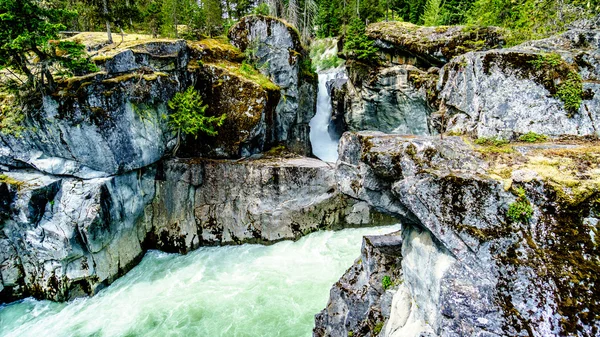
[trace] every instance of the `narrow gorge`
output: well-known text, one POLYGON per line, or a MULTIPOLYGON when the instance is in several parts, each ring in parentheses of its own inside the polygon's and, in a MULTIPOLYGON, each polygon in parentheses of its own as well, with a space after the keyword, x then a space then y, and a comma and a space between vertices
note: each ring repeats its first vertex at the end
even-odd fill
MULTIPOLYGON (((0 336, 311 336, 315 337, 522 336, 600 336, 600 255, 598 249, 600 200, 600 16, 577 20, 550 37, 511 44, 506 29, 490 26, 421 26, 395 20, 370 23, 361 37, 373 44, 373 59, 365 60, 347 48, 350 35, 307 42, 305 33, 284 20, 258 13, 233 21, 225 36, 199 39, 159 38, 141 34, 114 34, 115 43, 107 44, 100 32, 62 32, 64 40, 83 45, 95 71, 56 78, 53 90, 27 91, 25 96, 0 88, 0 336), (174 122, 178 110, 174 102, 183 92, 199 95, 202 114, 221 122, 200 127, 204 132, 188 133, 174 122), (17 110, 23 117, 9 125, 17 110)), ((1 68, 4 86, 10 75, 1 68)))

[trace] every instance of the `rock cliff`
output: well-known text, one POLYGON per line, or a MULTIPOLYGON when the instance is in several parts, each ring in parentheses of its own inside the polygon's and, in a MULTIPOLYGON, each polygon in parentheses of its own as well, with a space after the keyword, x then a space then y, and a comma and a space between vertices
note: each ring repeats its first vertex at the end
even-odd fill
POLYGON ((303 46, 298 32, 295 28, 277 19, 258 15, 246 16, 230 29, 228 36, 233 44, 248 55, 253 63, 280 88, 282 97, 276 108, 274 118, 274 128, 269 136, 272 141, 284 144, 289 148, 304 155, 310 154, 309 123, 316 110, 317 81, 316 74, 311 70, 310 59, 307 52, 303 46))
POLYGON ((442 110, 448 120, 446 130, 456 133, 464 133, 479 137, 490 137, 515 138, 530 131, 555 137, 564 135, 581 136, 598 135, 600 98, 600 64, 597 57, 600 46, 600 26, 594 25, 585 29, 575 27, 562 34, 538 41, 531 41, 508 49, 473 52, 455 58, 441 69, 438 86, 442 110))
MULTIPOLYGON (((595 289, 599 262, 596 242, 599 190, 597 143, 545 144, 511 144, 499 150, 493 146, 478 146, 460 138, 405 137, 372 133, 344 134, 341 142, 337 173, 341 191, 403 219, 402 239, 397 239, 396 248, 402 250, 400 266, 389 269, 389 259, 381 259, 377 268, 388 271, 390 290, 376 293, 379 299, 359 297, 364 286, 359 282, 346 287, 343 280, 332 288, 330 304, 316 319, 315 336, 324 336, 328 330, 345 322, 335 330, 352 331, 354 336, 534 336, 567 335, 590 336, 597 335, 600 323, 596 308, 600 302, 595 289), (378 323, 363 316, 350 315, 339 309, 345 305, 390 313, 378 317, 378 323), (358 333, 353 330, 361 324, 370 328, 358 333), (391 302, 386 299, 389 291, 395 292, 391 302), (349 294, 341 301, 338 292, 349 294), (339 314, 348 316, 340 320, 339 314)), ((383 279, 375 278, 367 286, 377 288, 383 279)))

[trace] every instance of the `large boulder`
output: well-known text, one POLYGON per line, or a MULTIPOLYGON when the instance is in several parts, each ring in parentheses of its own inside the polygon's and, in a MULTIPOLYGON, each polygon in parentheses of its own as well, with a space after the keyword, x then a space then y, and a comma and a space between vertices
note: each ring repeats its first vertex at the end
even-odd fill
POLYGON ((436 130, 431 122, 431 115, 434 110, 429 105, 427 101, 427 90, 423 84, 430 76, 437 80, 437 75, 434 71, 430 73, 421 70, 411 65, 397 65, 389 67, 372 69, 372 67, 356 62, 347 62, 347 70, 349 79, 344 85, 332 87, 332 104, 338 120, 343 116, 345 131, 363 131, 368 130, 402 134, 426 135, 435 134, 436 130))
POLYGON ((279 19, 257 15, 251 15, 243 18, 231 28, 228 34, 232 44, 247 54, 260 70, 264 74, 270 78, 281 90, 281 98, 277 106, 273 121, 274 125, 269 138, 270 142, 283 144, 292 150, 304 155, 310 154, 311 150, 309 135, 309 123, 316 111, 316 100, 317 90, 316 75, 312 72, 308 55, 302 44, 298 31, 294 28, 279 19))
POLYGON ((514 138, 531 131, 550 136, 597 136, 600 125, 600 63, 598 59, 600 47, 600 28, 594 26, 584 29, 574 28, 562 34, 538 41, 531 41, 509 49, 473 52, 455 58, 441 70, 438 87, 440 91, 441 109, 447 120, 446 130, 455 133, 464 133, 477 137, 491 137, 514 138))
MULTIPOLYGON (((368 133, 348 134, 342 136, 338 176, 341 191, 403 218, 401 269, 392 283, 399 284, 388 307, 390 314, 379 336, 559 336, 566 335, 587 336, 596 335, 600 328, 599 300, 595 290, 600 263, 593 257, 599 254, 595 241, 599 210, 598 147, 597 143, 561 145, 548 144, 508 146, 499 152, 497 148, 466 143, 461 138, 405 137, 368 133)), ((330 307, 344 304, 338 299, 330 307)), ((349 293, 360 291, 355 286, 349 293)))

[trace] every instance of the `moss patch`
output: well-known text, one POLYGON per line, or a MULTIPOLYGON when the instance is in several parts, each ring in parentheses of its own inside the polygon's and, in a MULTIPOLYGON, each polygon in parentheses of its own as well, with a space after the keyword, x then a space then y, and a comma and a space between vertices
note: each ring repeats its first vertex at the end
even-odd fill
POLYGON ((267 90, 279 91, 281 89, 276 85, 267 77, 262 74, 256 69, 248 63, 236 63, 224 61, 216 64, 216 66, 220 67, 249 80, 258 84, 263 88, 267 90))

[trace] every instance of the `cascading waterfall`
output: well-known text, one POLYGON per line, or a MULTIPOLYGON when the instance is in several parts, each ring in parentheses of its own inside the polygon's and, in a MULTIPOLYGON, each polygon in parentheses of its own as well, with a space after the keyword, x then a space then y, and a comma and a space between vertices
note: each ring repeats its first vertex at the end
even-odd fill
POLYGON ((4 337, 77 336, 204 336, 208 337, 227 336, 311 336, 315 315, 326 306, 330 288, 359 255, 362 235, 389 233, 398 230, 399 226, 388 227, 348 229, 336 232, 326 231, 314 233, 295 242, 285 241, 270 246, 250 245, 219 247, 204 247, 184 256, 153 251, 149 252, 138 266, 94 297, 77 299, 68 303, 58 303, 28 299, 0 307, 0 334, 4 337))
POLYGON ((336 162, 338 157, 338 141, 331 138, 328 128, 330 122, 332 109, 331 106, 331 99, 326 85, 328 81, 334 79, 338 73, 337 71, 318 73, 318 85, 317 106, 317 110, 315 115, 310 122, 310 138, 313 154, 320 159, 327 162, 336 162))

